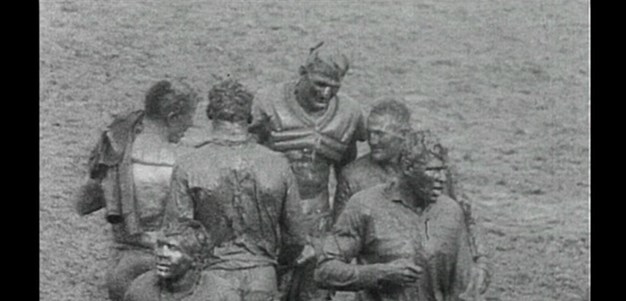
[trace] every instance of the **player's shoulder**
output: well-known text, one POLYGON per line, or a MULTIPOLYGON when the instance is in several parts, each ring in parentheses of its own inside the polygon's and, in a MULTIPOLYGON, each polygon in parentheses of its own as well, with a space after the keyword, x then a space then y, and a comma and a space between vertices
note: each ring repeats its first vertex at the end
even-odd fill
POLYGON ((441 194, 433 204, 431 204, 436 211, 445 212, 441 214, 452 216, 463 216, 463 210, 459 202, 444 194, 441 194))
POLYGON ((452 208, 461 208, 459 202, 453 199, 447 195, 443 194, 442 194, 438 196, 436 203, 438 203, 444 206, 452 208))
POLYGON ((284 153, 273 150, 266 146, 261 144, 256 143, 251 146, 253 154, 263 162, 264 162, 268 165, 273 169, 290 169, 289 161, 284 153))
POLYGON ((363 210, 375 210, 380 204, 380 202, 385 201, 380 198, 384 198, 385 193, 386 184, 382 183, 359 191, 352 196, 348 201, 345 208, 352 207, 359 208, 363 210))
POLYGON ((191 164, 193 165, 195 161, 196 163, 198 158, 202 157, 202 155, 204 152, 203 147, 198 147, 200 148, 189 149, 185 152, 181 152, 176 160, 176 161, 175 165, 180 167, 182 166, 186 166, 191 164))
POLYGON ((342 174, 349 176, 359 174, 372 168, 372 164, 370 154, 366 154, 362 155, 356 159, 345 166, 342 170, 342 174))
POLYGON ((347 94, 339 92, 337 93, 338 105, 342 110, 342 111, 349 112, 350 112, 354 114, 362 115, 362 107, 360 103, 358 102, 353 98, 347 94))
POLYGON ((142 274, 133 280, 131 284, 125 294, 124 299, 126 301, 135 301, 150 300, 151 292, 152 293, 158 289, 158 277, 154 271, 149 271, 142 274))
POLYGON ((365 116, 362 109, 360 104, 349 96, 345 94, 338 93, 337 98, 337 108, 335 112, 336 119, 341 121, 350 126, 350 128, 354 130, 354 138, 359 141, 363 141, 367 139, 367 134, 365 128, 365 116))
POLYGON ((173 168, 176 170, 192 171, 205 170, 210 167, 219 165, 224 163, 222 159, 228 151, 221 146, 216 144, 210 140, 205 142, 201 145, 185 152, 178 157, 173 168))
POLYGON ((110 123, 106 126, 106 130, 116 131, 118 127, 123 127, 125 128, 129 126, 137 124, 142 122, 145 115, 145 110, 137 110, 127 111, 129 110, 116 114, 112 114, 112 119, 110 123))

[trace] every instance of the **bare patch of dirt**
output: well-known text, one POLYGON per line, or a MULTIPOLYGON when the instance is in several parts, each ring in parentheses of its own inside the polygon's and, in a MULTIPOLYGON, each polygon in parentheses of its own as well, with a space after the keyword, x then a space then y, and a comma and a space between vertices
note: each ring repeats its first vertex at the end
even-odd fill
MULTIPOLYGON (((451 153, 493 251, 495 276, 486 300, 583 300, 589 285, 589 40, 588 1, 577 0, 549 1, 380 1, 269 1, 252 3, 233 1, 64 1, 40 1, 40 192, 40 300, 106 300, 103 279, 108 256, 109 229, 101 213, 79 218, 73 211, 70 200, 83 179, 86 158, 99 130, 111 120, 110 114, 141 107, 144 93, 154 81, 169 77, 186 77, 204 97, 216 79, 230 74, 255 89, 294 77, 310 46, 322 40, 344 46, 353 61, 342 90, 361 102, 366 109, 377 99, 388 94, 403 97, 412 108, 416 125, 433 128, 451 148, 451 153)), ((199 109, 196 127, 188 135, 200 135, 205 119, 199 109)))

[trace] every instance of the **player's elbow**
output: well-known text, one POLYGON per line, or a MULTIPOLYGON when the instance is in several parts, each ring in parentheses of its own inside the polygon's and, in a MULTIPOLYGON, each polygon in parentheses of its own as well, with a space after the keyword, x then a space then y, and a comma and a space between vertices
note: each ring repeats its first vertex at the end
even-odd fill
POLYGON ((323 263, 319 263, 316 267, 314 271, 314 281, 317 286, 321 288, 325 288, 326 289, 331 288, 328 282, 326 281, 329 277, 328 272, 327 265, 323 263))

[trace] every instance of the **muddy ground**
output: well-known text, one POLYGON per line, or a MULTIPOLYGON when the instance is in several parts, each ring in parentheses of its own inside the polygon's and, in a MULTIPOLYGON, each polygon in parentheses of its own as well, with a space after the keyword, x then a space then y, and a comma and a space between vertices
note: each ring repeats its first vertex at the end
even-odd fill
MULTIPOLYGON (((309 47, 322 40, 344 46, 352 59, 352 66, 342 90, 362 103, 366 112, 375 99, 388 95, 403 97, 414 111, 414 123, 434 129, 448 145, 466 191, 473 201, 476 215, 486 232, 495 267, 495 277, 487 295, 487 300, 583 300, 589 286, 590 251, 589 214, 589 1, 576 0, 472 1, 432 0, 410 1, 133 1, 44 1, 40 1, 40 300, 106 300, 103 284, 110 231, 101 211, 85 218, 75 215, 70 200, 85 175, 85 159, 100 129, 111 120, 111 114, 141 107, 145 90, 161 78, 186 77, 204 96, 216 79, 229 73, 254 88, 293 78, 309 47)), ((191 130, 190 137, 202 131, 200 127, 191 130)), ((199 114, 197 124, 207 121, 199 114)))

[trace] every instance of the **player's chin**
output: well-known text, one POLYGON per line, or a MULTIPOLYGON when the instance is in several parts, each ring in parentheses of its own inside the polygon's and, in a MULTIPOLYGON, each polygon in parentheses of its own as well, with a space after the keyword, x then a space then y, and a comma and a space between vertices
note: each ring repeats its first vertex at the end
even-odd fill
POLYGON ((315 107, 320 108, 326 108, 332 97, 328 97, 318 96, 314 99, 313 103, 315 107))
POLYGON ((157 264, 156 269, 157 274, 162 277, 165 278, 169 277, 171 273, 171 266, 168 264, 163 264, 159 263, 161 264, 157 264))
POLYGON ((315 108, 318 109, 325 109, 327 107, 328 103, 323 101, 315 101, 314 104, 315 108))
POLYGON ((443 194, 443 187, 436 187, 432 189, 431 196, 434 200, 435 199, 439 197, 443 194))
POLYGON ((384 148, 373 148, 372 147, 371 152, 372 159, 378 162, 380 162, 388 160, 388 157, 386 152, 384 148))

